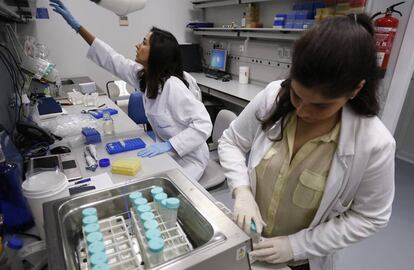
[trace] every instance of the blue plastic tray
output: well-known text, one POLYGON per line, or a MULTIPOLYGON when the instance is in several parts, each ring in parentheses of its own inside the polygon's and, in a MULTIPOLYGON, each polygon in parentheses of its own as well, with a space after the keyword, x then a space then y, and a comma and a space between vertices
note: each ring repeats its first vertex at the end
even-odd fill
POLYGON ((124 146, 120 141, 116 141, 109 143, 107 143, 105 147, 108 153, 112 155, 113 154, 129 151, 147 147, 146 146, 146 144, 139 138, 130 138, 132 139, 128 139, 122 140, 124 144, 124 146))

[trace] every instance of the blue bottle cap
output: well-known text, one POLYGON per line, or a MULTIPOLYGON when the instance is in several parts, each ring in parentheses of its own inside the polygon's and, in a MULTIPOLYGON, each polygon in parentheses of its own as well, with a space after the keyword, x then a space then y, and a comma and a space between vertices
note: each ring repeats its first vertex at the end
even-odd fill
POLYGON ((161 238, 161 231, 160 233, 159 229, 151 229, 145 232, 145 236, 148 242, 149 241, 152 239, 157 238, 161 238))
POLYGON ((14 250, 18 250, 22 248, 24 243, 22 239, 17 238, 14 236, 10 239, 9 239, 7 243, 7 247, 9 247, 9 248, 14 250))
POLYGON ((88 244, 92 244, 94 242, 99 242, 103 240, 103 234, 100 232, 92 232, 94 233, 90 233, 87 237, 86 236, 88 244))
POLYGON ((179 208, 180 204, 180 200, 177 198, 168 198, 166 202, 166 207, 169 209, 175 209, 179 208))
POLYGON ((165 207, 166 209, 167 207, 167 199, 163 199, 161 202, 161 206, 165 207))
POLYGON ((85 226, 84 225, 84 230, 87 235, 91 233, 100 231, 100 227, 98 223, 91 223, 93 224, 89 224, 85 226))
POLYGON ((166 193, 162 192, 161 193, 157 193, 154 197, 154 201, 158 203, 162 201, 163 199, 167 199, 168 197, 168 195, 166 193))
POLYGON ((86 226, 89 224, 97 223, 98 221, 98 219, 96 215, 91 215, 84 217, 82 220, 83 225, 86 226))
POLYGON ((97 209, 93 207, 88 207, 90 208, 86 208, 82 210, 82 215, 85 216, 93 215, 97 215, 97 209))
POLYGON ((92 270, 108 270, 110 269, 107 263, 100 263, 92 267, 92 270))
POLYGON ((149 241, 148 240, 148 245, 151 252, 157 253, 162 251, 164 247, 164 240, 161 238, 154 238, 149 241))
POLYGON ((141 214, 140 213, 140 218, 142 222, 144 222, 148 220, 154 219, 155 217, 155 215, 151 212, 145 212, 141 214))
POLYGON ((147 231, 151 229, 157 229, 159 225, 157 221, 153 219, 151 220, 147 220, 149 221, 144 222, 144 229, 147 231))
POLYGON ((137 208, 138 215, 142 215, 140 214, 147 212, 151 212, 152 208, 147 204, 143 204, 145 205, 139 205, 137 208))
POLYGON ((151 194, 154 199, 154 197, 155 195, 159 193, 163 192, 163 188, 161 187, 155 186, 157 187, 155 187, 151 189, 151 194))
POLYGON ((142 197, 137 199, 136 200, 135 198, 134 203, 136 207, 140 205, 147 204, 148 202, 146 198, 142 197))
POLYGON ((98 241, 91 243, 88 247, 88 251, 90 255, 97 254, 95 253, 103 252, 105 251, 105 247, 104 243, 100 241, 98 241))
POLYGON ((98 265, 103 263, 107 263, 108 259, 105 253, 103 252, 99 252, 94 254, 90 257, 90 261, 92 265, 93 266, 98 265))
POLYGON ((254 222, 252 222, 250 228, 251 232, 257 232, 256 226, 254 222))
POLYGON ((105 158, 101 159, 98 161, 99 167, 104 168, 110 166, 110 160, 108 158, 105 158))
POLYGON ((142 197, 142 193, 138 191, 136 191, 129 194, 129 199, 133 202, 137 199, 142 197))

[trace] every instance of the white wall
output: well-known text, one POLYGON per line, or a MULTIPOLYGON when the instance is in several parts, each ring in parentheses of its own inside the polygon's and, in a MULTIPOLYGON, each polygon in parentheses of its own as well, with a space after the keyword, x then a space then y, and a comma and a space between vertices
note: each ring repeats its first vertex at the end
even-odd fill
MULTIPOLYGON (((87 0, 63 0, 64 3, 79 22, 95 35, 109 44, 117 51, 129 58, 135 59, 135 45, 140 42, 153 25, 173 33, 180 43, 192 42, 192 35, 184 28, 188 22, 198 14, 193 11, 190 0, 148 0, 144 9, 129 15, 129 26, 119 26, 118 17, 111 12, 87 0)), ((22 37, 27 34, 35 36, 39 42, 47 45, 50 49, 49 59, 56 65, 62 77, 79 76, 88 75, 104 90, 106 81, 115 79, 114 76, 98 67, 85 57, 87 52, 88 46, 86 42, 68 26, 61 16, 52 11, 48 0, 38 0, 37 7, 49 7, 50 20, 44 20, 38 19, 26 25, 19 25, 19 33, 22 37)))

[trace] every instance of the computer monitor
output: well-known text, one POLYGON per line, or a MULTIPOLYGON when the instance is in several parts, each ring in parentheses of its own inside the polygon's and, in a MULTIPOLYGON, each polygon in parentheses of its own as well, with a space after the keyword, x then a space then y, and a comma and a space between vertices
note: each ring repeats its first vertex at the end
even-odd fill
POLYGON ((189 72, 201 72, 203 71, 201 58, 202 56, 201 49, 199 45, 200 44, 181 44, 179 45, 181 52, 182 62, 183 66, 183 70, 189 72))
POLYGON ((223 49, 213 49, 211 53, 210 69, 222 71, 224 72, 226 69, 226 65, 227 51, 223 49))

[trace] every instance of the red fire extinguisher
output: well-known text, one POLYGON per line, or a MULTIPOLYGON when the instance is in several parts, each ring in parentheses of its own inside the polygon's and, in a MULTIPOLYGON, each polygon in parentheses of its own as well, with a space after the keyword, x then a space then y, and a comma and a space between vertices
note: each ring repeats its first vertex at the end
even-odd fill
POLYGON ((399 2, 399 3, 392 5, 387 8, 385 12, 379 12, 373 15, 371 18, 372 19, 382 14, 386 15, 378 19, 374 20, 375 36, 376 42, 377 58, 378 64, 380 71, 381 77, 384 77, 387 67, 392 48, 393 43, 397 30, 399 24, 399 20, 391 15, 395 12, 401 16, 403 15, 400 11, 393 9, 396 7, 406 2, 399 2))

